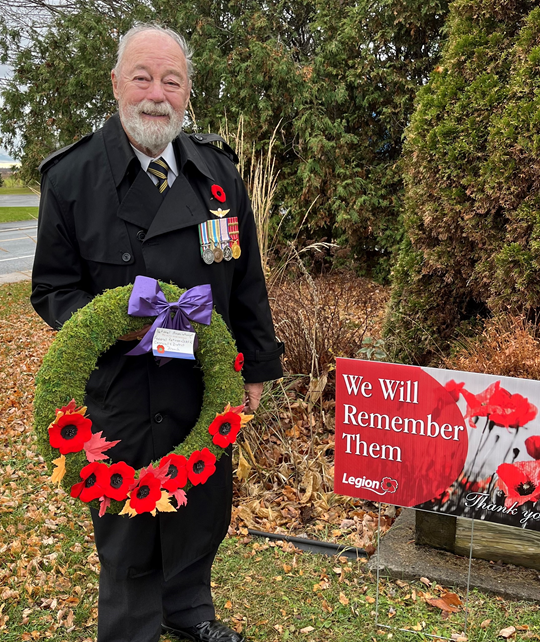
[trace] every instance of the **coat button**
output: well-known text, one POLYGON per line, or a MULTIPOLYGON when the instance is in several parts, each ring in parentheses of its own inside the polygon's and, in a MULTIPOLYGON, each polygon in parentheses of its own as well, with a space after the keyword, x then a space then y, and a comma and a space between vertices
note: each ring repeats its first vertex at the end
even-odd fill
POLYGON ((129 262, 131 259, 131 254, 127 252, 126 252, 122 254, 122 257, 121 257, 124 262, 129 262))
POLYGON ((136 235, 138 240, 142 242, 143 241, 144 241, 146 235, 146 231, 144 230, 139 230, 136 235))
POLYGON ((201 141, 205 140, 204 139, 203 136, 199 135, 197 135, 195 136, 196 140, 201 141))
POLYGON ((159 424, 160 423, 163 421, 163 415, 159 413, 156 413, 154 417, 155 422, 159 424))

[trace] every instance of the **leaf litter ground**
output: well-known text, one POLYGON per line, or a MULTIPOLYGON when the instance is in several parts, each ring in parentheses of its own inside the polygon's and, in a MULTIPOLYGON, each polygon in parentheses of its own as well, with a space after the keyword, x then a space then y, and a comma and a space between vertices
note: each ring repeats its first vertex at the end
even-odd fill
MULTIPOLYGON (((32 429, 33 378, 55 334, 33 314, 27 301, 29 283, 0 286, 0 353, 3 365, 0 374, 1 457, 0 476, 0 634, 5 642, 16 642, 46 639, 66 641, 93 642, 96 633, 99 562, 95 549, 89 514, 53 484, 36 449, 32 429)), ((237 517, 234 526, 240 535, 226 538, 217 557, 212 584, 220 619, 255 641, 305 640, 309 642, 428 639, 374 627, 375 580, 365 567, 365 559, 357 561, 306 554, 285 543, 255 540, 245 535, 246 522, 237 517)), ((463 626, 462 598, 424 578, 424 584, 383 580, 380 596, 380 619, 413 630, 458 638, 463 626)), ((311 510, 316 514, 314 533, 339 539, 350 529, 358 534, 358 523, 373 520, 374 511, 362 506, 341 507, 326 493, 323 500, 316 475, 314 482, 304 475, 298 488, 284 484, 281 496, 275 487, 261 504, 305 528, 300 516, 311 510)), ((540 613, 537 605, 512 602, 474 592, 470 602, 471 641, 503 639, 540 639, 540 613)), ((307 412, 308 426, 287 426, 293 440, 310 434, 309 410, 298 401, 298 414, 303 417, 307 412)), ((330 436, 320 436, 303 457, 329 452, 330 436)), ((288 525, 279 519, 266 523, 288 531, 288 525)), ((246 503, 237 493, 236 512, 246 503)))

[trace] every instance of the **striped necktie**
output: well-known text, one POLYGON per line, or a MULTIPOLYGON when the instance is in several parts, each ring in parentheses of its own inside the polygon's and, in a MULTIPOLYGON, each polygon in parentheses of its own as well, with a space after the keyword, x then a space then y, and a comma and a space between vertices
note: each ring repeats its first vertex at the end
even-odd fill
POLYGON ((169 186, 167 177, 169 169, 167 164, 164 159, 160 157, 160 158, 150 162, 148 168, 148 172, 156 176, 158 180, 157 185, 159 192, 164 196, 167 192, 169 190, 169 186))

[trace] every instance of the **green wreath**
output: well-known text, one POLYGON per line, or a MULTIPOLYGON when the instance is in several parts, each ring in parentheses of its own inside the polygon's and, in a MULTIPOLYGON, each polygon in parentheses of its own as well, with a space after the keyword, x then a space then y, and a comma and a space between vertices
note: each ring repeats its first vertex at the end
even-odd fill
MULTIPOLYGON (((208 326, 193 322, 199 343, 196 355, 202 368, 204 387, 202 410, 195 425, 184 442, 162 459, 136 471, 124 462, 117 462, 109 466, 102 461, 109 458, 104 452, 119 442, 107 442, 106 435, 91 432, 91 419, 85 416, 86 410, 83 406, 86 384, 99 356, 110 348, 121 336, 140 329, 154 320, 150 317, 131 317, 127 311, 133 284, 104 292, 74 314, 63 326, 49 350, 37 375, 34 408, 35 429, 40 449, 53 475, 53 481, 60 483, 67 492, 105 513, 138 514, 146 512, 170 511, 187 502, 186 492, 194 485, 205 482, 215 470, 215 461, 221 457, 229 443, 234 441, 240 427, 252 417, 241 414, 244 389, 241 371, 243 360, 226 325, 214 309, 208 326)), ((185 291, 174 285, 158 282, 169 304, 176 301, 185 291)))

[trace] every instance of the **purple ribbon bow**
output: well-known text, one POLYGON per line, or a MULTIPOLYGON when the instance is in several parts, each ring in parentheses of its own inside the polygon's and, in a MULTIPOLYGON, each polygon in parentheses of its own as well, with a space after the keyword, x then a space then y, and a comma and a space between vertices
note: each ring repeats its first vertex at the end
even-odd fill
MULTIPOLYGON (((137 356, 151 351, 154 333, 158 327, 194 332, 190 321, 207 325, 211 322, 212 307, 213 303, 210 285, 204 285, 196 286, 186 291, 177 301, 172 303, 168 302, 156 279, 140 275, 136 277, 128 305, 128 314, 132 316, 156 317, 151 327, 136 347, 127 353, 126 356, 137 356), (170 315, 172 310, 177 312, 174 316, 170 315)), ((159 364, 162 365, 171 359, 162 357, 159 364)), ((198 348, 198 340, 195 335, 194 350, 198 348)))

